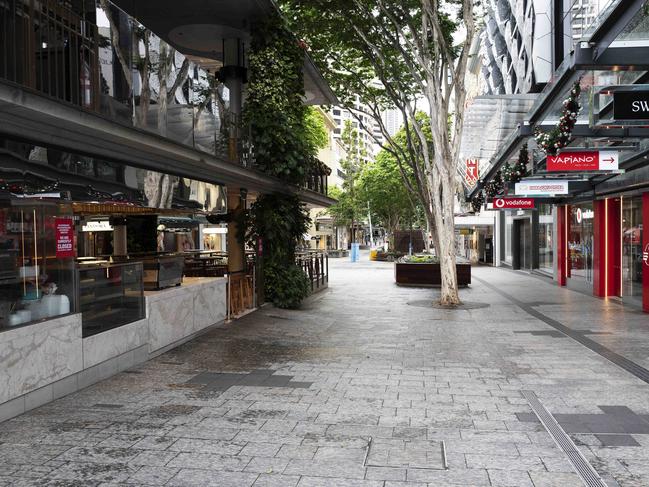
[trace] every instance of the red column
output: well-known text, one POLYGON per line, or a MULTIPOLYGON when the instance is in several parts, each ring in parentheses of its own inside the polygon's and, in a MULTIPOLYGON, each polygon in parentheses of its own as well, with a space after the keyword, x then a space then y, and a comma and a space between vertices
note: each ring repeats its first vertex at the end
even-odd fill
POLYGON ((567 278, 569 270, 569 260, 567 240, 569 232, 569 222, 570 210, 568 205, 562 205, 557 207, 557 264, 558 284, 564 287, 567 283, 567 278))
POLYGON ((649 193, 644 193, 642 196, 643 228, 643 240, 642 244, 643 254, 642 274, 643 290, 643 309, 645 312, 649 312, 649 193))
POLYGON ((593 294, 600 297, 619 296, 621 291, 621 210, 621 204, 620 199, 607 199, 594 201, 594 244, 593 267, 593 294))

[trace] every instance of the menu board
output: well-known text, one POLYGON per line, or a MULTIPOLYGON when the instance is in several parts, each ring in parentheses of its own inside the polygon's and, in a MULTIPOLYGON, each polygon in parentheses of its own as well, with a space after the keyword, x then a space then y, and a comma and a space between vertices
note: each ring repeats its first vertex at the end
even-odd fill
POLYGON ((59 258, 74 257, 74 226, 73 219, 69 218, 55 218, 55 225, 56 247, 56 257, 59 258))

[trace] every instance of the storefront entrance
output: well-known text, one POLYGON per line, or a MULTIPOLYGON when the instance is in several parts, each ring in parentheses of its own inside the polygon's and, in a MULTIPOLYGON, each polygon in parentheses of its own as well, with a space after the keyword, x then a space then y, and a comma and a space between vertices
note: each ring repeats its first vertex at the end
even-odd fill
POLYGON ((643 242, 642 199, 639 195, 632 197, 627 197, 622 199, 622 297, 624 301, 639 307, 642 306, 643 286, 642 272, 643 274, 643 242))
POLYGON ((513 222, 513 228, 512 239, 514 244, 512 251, 512 268, 515 269, 532 270, 532 227, 530 219, 525 218, 523 219, 515 219, 513 222))
POLYGON ((581 203, 570 207, 568 241, 568 285, 586 292, 592 292, 593 288, 593 266, 594 244, 594 212, 592 203, 581 203))

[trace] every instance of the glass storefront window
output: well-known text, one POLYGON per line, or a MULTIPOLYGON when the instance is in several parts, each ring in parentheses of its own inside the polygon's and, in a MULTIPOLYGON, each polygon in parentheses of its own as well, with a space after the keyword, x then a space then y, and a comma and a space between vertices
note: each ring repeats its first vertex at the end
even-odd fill
POLYGON ((505 250, 504 261, 511 265, 513 257, 512 242, 513 216, 511 213, 507 212, 505 216, 505 250))
POLYGON ((38 201, 26 198, 0 200, 0 330, 70 313, 74 308, 74 228, 70 207, 54 202, 38 201))
POLYGON ((553 242, 554 232, 553 221, 552 206, 543 204, 539 208, 538 242, 539 248, 539 262, 538 266, 541 271, 552 274, 553 272, 554 259, 553 242))
POLYGON ((643 261, 642 250, 643 235, 642 214, 642 201, 641 197, 623 198, 622 233, 622 293, 623 299, 641 304, 642 300, 642 265, 643 261))
POLYGON ((593 280, 594 220, 594 213, 592 203, 581 203, 571 207, 571 216, 569 237, 568 242, 570 265, 570 278, 591 284, 593 280))

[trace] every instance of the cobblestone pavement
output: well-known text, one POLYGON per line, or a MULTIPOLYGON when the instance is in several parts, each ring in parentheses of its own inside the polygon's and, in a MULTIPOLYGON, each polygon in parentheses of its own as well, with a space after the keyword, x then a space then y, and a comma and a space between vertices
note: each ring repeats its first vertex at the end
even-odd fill
POLYGON ((0 425, 0 486, 145 485, 192 486, 321 486, 384 487, 505 486, 566 487, 583 485, 566 457, 533 413, 521 391, 533 391, 610 486, 649 486, 649 385, 549 324, 552 319, 641 364, 648 360, 640 345, 649 325, 646 316, 555 286, 540 279, 498 269, 474 268, 474 285, 461 293, 464 300, 490 305, 473 310, 437 310, 422 304, 436 296, 434 290, 395 287, 392 264, 332 260, 330 288, 310 299, 300 311, 287 311, 266 307, 230 325, 215 330, 138 367, 0 425), (442 441, 446 452, 447 470, 442 452, 442 441))

